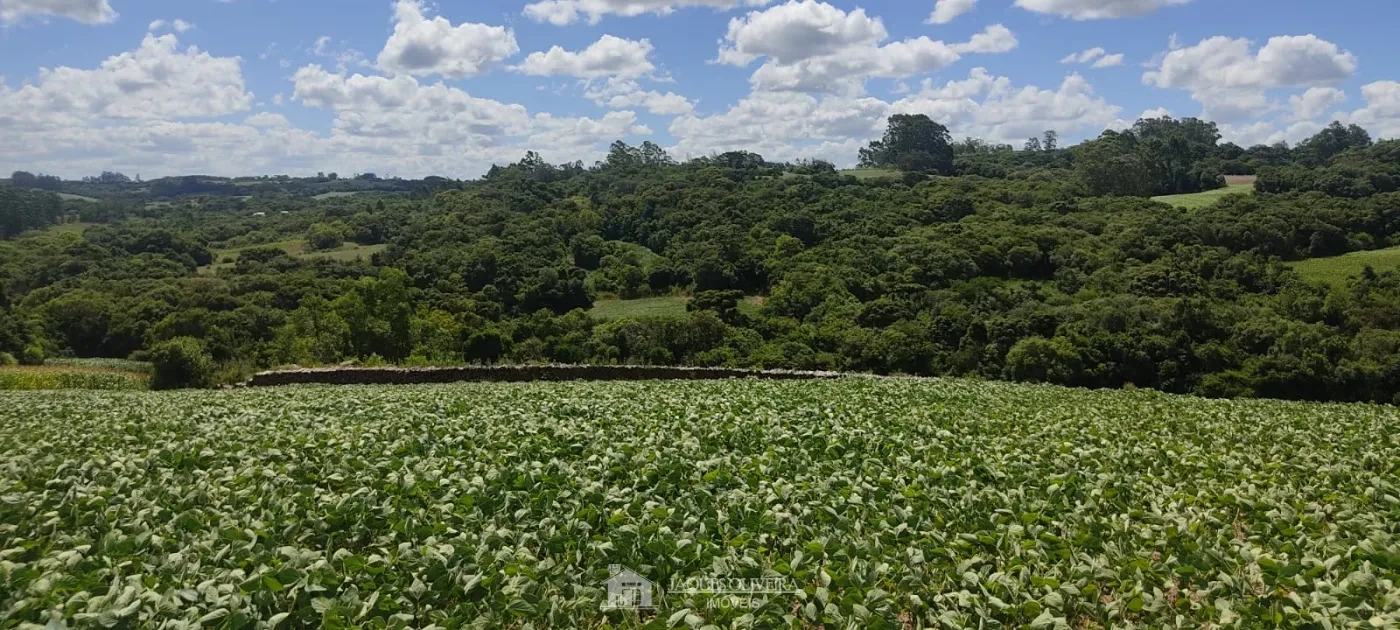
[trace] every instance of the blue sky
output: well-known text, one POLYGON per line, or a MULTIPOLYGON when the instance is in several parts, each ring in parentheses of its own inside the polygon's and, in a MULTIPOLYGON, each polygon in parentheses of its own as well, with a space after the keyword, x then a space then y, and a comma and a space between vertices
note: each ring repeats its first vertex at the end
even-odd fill
POLYGON ((597 160, 611 140, 654 141, 681 158, 742 147, 774 159, 825 158, 846 166, 892 113, 923 112, 948 125, 955 135, 1016 143, 1047 128, 1073 142, 1128 123, 1145 113, 1208 117, 1219 122, 1225 138, 1243 144, 1301 140, 1332 120, 1361 124, 1382 138, 1400 135, 1400 74, 1388 27, 1400 20, 1400 2, 1367 2, 1360 21, 1356 3, 1323 4, 1298 0, 564 0, 476 2, 272 0, 0 0, 0 172, 21 169, 77 176, 110 169, 151 176, 198 173, 221 175, 372 171, 382 175, 471 177, 534 148, 552 161, 597 160))

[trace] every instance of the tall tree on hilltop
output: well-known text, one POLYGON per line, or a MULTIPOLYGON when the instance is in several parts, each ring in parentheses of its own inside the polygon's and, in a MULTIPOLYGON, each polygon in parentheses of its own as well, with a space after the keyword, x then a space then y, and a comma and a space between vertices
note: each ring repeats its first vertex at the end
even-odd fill
POLYGON ((954 172, 954 154, 949 131, 946 127, 933 121, 926 115, 897 114, 888 118, 888 126, 882 140, 870 142, 869 146, 860 150, 860 165, 864 167, 896 168, 908 172, 929 172, 951 176, 954 172))

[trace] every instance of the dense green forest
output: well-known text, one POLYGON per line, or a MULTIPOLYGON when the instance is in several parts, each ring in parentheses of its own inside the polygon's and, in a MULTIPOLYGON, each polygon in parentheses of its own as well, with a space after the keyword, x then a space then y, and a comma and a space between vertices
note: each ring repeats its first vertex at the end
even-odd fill
POLYGON ((1041 381, 1088 387, 1141 387, 1212 395, 1395 402, 1400 381, 1400 271, 1369 271, 1343 282, 1306 284, 1286 262, 1400 245, 1400 141, 1373 142, 1360 128, 1334 125, 1302 144, 1244 148, 1222 142, 1214 123, 1153 118, 1066 149, 1051 132, 1019 148, 951 138, 946 128, 917 115, 900 118, 859 157, 865 166, 891 169, 889 177, 855 178, 823 162, 773 163, 754 153, 733 152, 676 163, 659 146, 617 144, 599 165, 549 165, 533 154, 475 181, 350 178, 171 178, 143 183, 112 172, 77 183, 21 172, 0 188, 0 360, 39 363, 49 356, 154 359, 170 384, 210 385, 268 366, 387 362, 419 365, 473 362, 648 363, 827 369, 1041 381), (598 299, 688 297, 686 314, 600 319, 588 313, 598 299), (1224 187, 1226 175, 1258 175, 1254 195, 1231 195, 1208 207, 1187 211, 1148 198, 1224 187))

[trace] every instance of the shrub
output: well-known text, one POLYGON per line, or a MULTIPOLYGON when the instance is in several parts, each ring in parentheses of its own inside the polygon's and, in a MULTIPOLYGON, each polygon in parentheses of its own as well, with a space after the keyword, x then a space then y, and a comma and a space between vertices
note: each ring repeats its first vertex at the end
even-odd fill
POLYGON ((18 360, 11 354, 7 352, 0 352, 0 366, 13 366, 18 365, 18 360))
POLYGON ((24 365, 36 366, 45 364, 45 354, 43 348, 37 344, 32 344, 25 347, 19 358, 19 362, 24 365))
POLYGON ((177 337, 153 347, 147 354, 153 366, 151 388, 157 390, 207 387, 213 384, 216 365, 201 341, 190 337, 177 337))

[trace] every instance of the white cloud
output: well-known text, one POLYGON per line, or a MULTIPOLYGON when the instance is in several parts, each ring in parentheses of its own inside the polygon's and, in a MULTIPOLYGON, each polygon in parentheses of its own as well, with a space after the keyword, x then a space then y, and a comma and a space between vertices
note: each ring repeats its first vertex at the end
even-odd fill
POLYGON ((1101 47, 1096 47, 1077 53, 1071 54, 1061 59, 1059 63, 1066 64, 1081 64, 1090 62, 1104 56, 1107 52, 1101 47))
POLYGON ((1256 54, 1252 53, 1250 40, 1213 37, 1193 46, 1169 51, 1156 68, 1144 74, 1143 82, 1157 87, 1193 90, 1227 88, 1272 88, 1294 86, 1326 85, 1346 79, 1355 71, 1357 63, 1355 56, 1332 43, 1310 35, 1272 37, 1256 54))
POLYGON ((611 76, 629 78, 641 76, 651 72, 656 67, 647 59, 654 48, 649 40, 634 41, 605 34, 596 42, 579 52, 568 51, 556 45, 548 51, 531 53, 519 66, 512 68, 523 73, 538 76, 568 76, 580 78, 594 78, 611 76))
POLYGON ((1056 90, 1014 86, 1009 78, 992 76, 985 69, 975 68, 966 79, 939 84, 925 79, 921 91, 890 103, 876 98, 835 95, 821 97, 756 91, 726 111, 712 116, 685 116, 675 119, 668 130, 678 140, 672 154, 683 156, 742 149, 756 151, 771 159, 821 157, 842 165, 854 163, 858 147, 879 136, 889 115, 897 113, 922 113, 948 126, 955 137, 972 136, 999 142, 1016 142, 1053 128, 1065 135, 1101 129, 1117 118, 1121 110, 1096 95, 1082 76, 1070 74, 1056 90))
POLYGON ((1120 66, 1124 63, 1125 54, 1109 54, 1101 47, 1094 47, 1081 52, 1068 55, 1059 61, 1063 64, 1087 64, 1092 62, 1091 68, 1097 69, 1120 66))
POLYGON ((1290 97, 1289 102, 1294 121, 1309 120, 1319 117, 1333 107, 1346 101, 1346 94, 1339 89, 1327 87, 1315 87, 1309 89, 1301 95, 1294 95, 1290 97))
POLYGON ((148 31, 154 32, 168 28, 177 33, 183 33, 194 28, 194 24, 185 21, 181 19, 176 19, 172 21, 168 21, 163 19, 157 19, 149 24, 148 31))
POLYGON ((994 53, 1010 51, 1019 43, 1010 30, 999 24, 992 25, 966 42, 950 44, 921 37, 880 45, 889 36, 883 22, 859 9, 847 12, 817 0, 793 0, 786 4, 731 20, 716 62, 743 66, 759 58, 767 59, 749 79, 754 90, 847 93, 860 93, 867 78, 897 79, 937 71, 957 61, 966 53, 994 53))
POLYGON ((610 111, 600 119, 582 118, 557 118, 548 113, 538 114, 533 118, 535 133, 528 138, 528 145, 574 148, 614 141, 625 136, 638 135, 650 135, 653 131, 646 126, 637 123, 636 114, 630 111, 610 111))
POLYGON ((1375 137, 1392 139, 1400 138, 1400 82, 1392 81, 1381 81, 1368 84, 1361 88, 1362 97, 1366 102, 1366 107, 1344 115, 1338 116, 1337 119, 1349 124, 1357 124, 1367 128, 1375 137))
POLYGON ((1262 144, 1269 145, 1284 142, 1294 145, 1314 135, 1323 128, 1323 125, 1312 121, 1299 121, 1282 128, 1270 121, 1258 121, 1248 124, 1219 124, 1222 141, 1234 143, 1241 146, 1248 147, 1262 144))
POLYGON ((934 10, 926 22, 932 24, 948 24, 958 17, 974 9, 978 0, 937 0, 934 10))
POLYGON ((686 115, 693 112, 694 104, 684 96, 671 92, 645 91, 634 81, 626 79, 610 78, 604 82, 595 82, 589 85, 585 91, 585 97, 593 101, 600 106, 612 109, 623 109, 637 107, 646 108, 650 113, 660 115, 686 115))
POLYGON ((774 0, 542 0, 527 5, 524 10, 525 15, 537 22, 547 22, 561 26, 575 22, 583 15, 590 24, 596 24, 605 15, 612 14, 628 17, 646 14, 667 15, 680 8, 695 7, 706 7, 718 10, 728 10, 743 6, 761 8, 774 0))
POLYGON ((1061 16, 1078 20, 1084 20, 1135 17, 1149 14, 1163 7, 1187 4, 1192 0, 1016 0, 1015 5, 1030 11, 1061 16))
MULTIPOLYGON (((350 67, 366 67, 370 66, 363 53, 353 48, 347 47, 338 50, 330 36, 322 36, 316 39, 310 53, 318 57, 322 57, 334 60, 338 69, 344 70, 350 67)), ((290 67, 290 61, 286 59, 280 59, 279 64, 283 68, 290 67)))
POLYGON ((1019 42, 1011 31, 1001 24, 994 24, 989 26, 981 33, 973 35, 968 42, 950 45, 953 51, 960 53, 976 53, 991 54, 1008 52, 1015 49, 1019 42))
POLYGON ((948 126, 956 137, 972 136, 993 142, 1014 143, 1047 130, 1057 130, 1065 137, 1087 130, 1098 131, 1119 116, 1122 110, 1096 95, 1088 81, 1078 74, 1068 75, 1056 89, 1044 89, 1033 86, 1017 87, 1007 77, 993 77, 984 68, 972 70, 967 80, 949 82, 940 87, 927 80, 922 91, 893 103, 895 113, 926 113, 948 126))
POLYGON ((1125 55, 1120 53, 1118 54, 1106 55, 1094 62, 1091 66, 1091 68, 1100 69, 1104 68, 1121 66, 1123 64, 1125 55))
POLYGON ((1269 89, 1296 87, 1321 87, 1339 83, 1352 75, 1358 65, 1355 56, 1332 43, 1310 35, 1273 37, 1254 54, 1250 40, 1221 37, 1209 38, 1194 46, 1174 49, 1165 54, 1142 77, 1145 84, 1156 87, 1188 90, 1204 107, 1203 116, 1223 122, 1233 122, 1252 116, 1262 115, 1278 107, 1266 96, 1269 89))
POLYGON ((7 23, 17 22, 27 17, 62 17, 89 24, 109 23, 115 20, 118 16, 107 0, 0 0, 0 22, 7 23))
POLYGON ((395 29, 377 58, 377 67, 385 72, 421 76, 437 74, 450 78, 462 78, 479 74, 519 52, 514 33, 507 28, 473 23, 465 23, 454 26, 445 17, 426 18, 419 0, 398 0, 395 6, 395 29))
POLYGON ((814 0, 791 1, 764 11, 751 12, 743 18, 735 18, 730 21, 725 39, 729 53, 721 52, 721 60, 738 66, 760 57, 767 57, 779 64, 790 64, 816 57, 827 56, 848 48, 873 46, 889 36, 880 18, 871 18, 861 9, 845 12, 827 3, 814 0))
POLYGON ((244 125, 261 128, 290 128, 292 125, 283 115, 269 112, 261 112, 247 117, 243 122, 244 125))
POLYGON ((93 70, 64 67, 40 69, 38 82, 15 90, 0 87, 0 128, 15 122, 53 126, 91 120, 171 119, 218 116, 247 110, 253 101, 253 95, 245 90, 240 57, 214 57, 192 46, 180 51, 176 35, 153 36, 148 34, 138 49, 108 58, 93 70))

